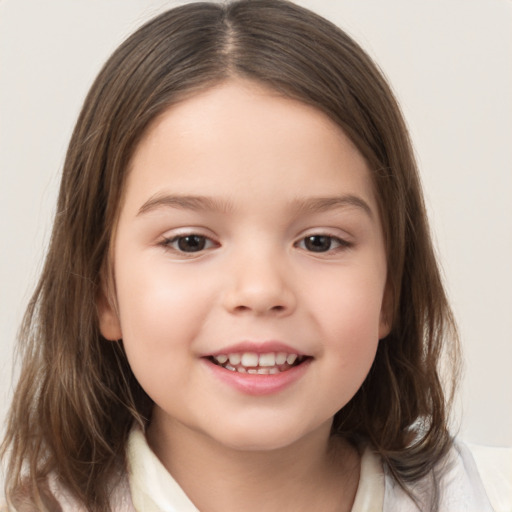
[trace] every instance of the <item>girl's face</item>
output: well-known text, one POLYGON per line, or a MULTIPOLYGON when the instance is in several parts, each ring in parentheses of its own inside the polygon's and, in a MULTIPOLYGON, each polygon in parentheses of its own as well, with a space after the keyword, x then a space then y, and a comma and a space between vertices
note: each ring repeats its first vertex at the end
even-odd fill
POLYGON ((365 160, 339 127, 318 110, 247 81, 230 80, 171 107, 152 126, 135 152, 131 163, 114 244, 114 269, 118 315, 103 301, 100 307, 100 327, 107 339, 122 338, 133 373, 155 404, 152 421, 169 432, 187 432, 236 449, 265 450, 287 446, 320 429, 327 430, 334 414, 354 396, 371 367, 379 340, 388 333, 385 246, 371 179, 365 160))

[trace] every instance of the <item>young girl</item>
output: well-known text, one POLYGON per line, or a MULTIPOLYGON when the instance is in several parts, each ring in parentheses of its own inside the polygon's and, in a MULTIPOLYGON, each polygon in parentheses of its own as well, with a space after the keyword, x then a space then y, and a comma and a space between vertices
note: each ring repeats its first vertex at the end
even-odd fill
POLYGON ((165 511, 315 510, 324 511, 491 511, 472 458, 450 435, 446 424, 452 392, 444 393, 439 369, 441 356, 451 372, 451 388, 457 376, 457 336, 432 249, 417 172, 404 123, 390 89, 368 56, 342 31, 311 12, 281 0, 252 0, 226 4, 190 4, 171 10, 141 28, 118 49, 104 67, 88 95, 70 143, 63 174, 52 239, 42 276, 26 315, 21 335, 24 360, 3 446, 7 464, 6 493, 10 510, 165 511))

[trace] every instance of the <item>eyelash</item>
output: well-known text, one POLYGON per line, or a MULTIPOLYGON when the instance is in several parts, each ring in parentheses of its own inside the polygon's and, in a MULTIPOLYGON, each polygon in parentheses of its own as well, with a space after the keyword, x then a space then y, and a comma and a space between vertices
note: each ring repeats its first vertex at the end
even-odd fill
MULTIPOLYGON (((185 233, 170 238, 166 238, 159 244, 166 248, 180 254, 193 256, 195 254, 202 253, 207 250, 220 245, 214 241, 209 237, 195 233, 185 233), (197 250, 186 251, 182 245, 180 248, 180 243, 188 239, 194 239, 197 250)), ((336 253, 352 247, 353 243, 338 237, 332 235, 320 233, 315 233, 304 237, 294 243, 294 247, 300 248, 308 252, 319 254, 331 253, 336 253), (314 245, 321 250, 314 250, 314 245), (308 243, 313 245, 308 248, 308 243), (334 243, 335 247, 332 247, 334 243)))
POLYGON ((161 245, 168 249, 184 255, 193 255, 202 252, 211 248, 219 245, 210 238, 206 236, 195 233, 187 233, 185 234, 181 234, 171 238, 165 238, 161 243, 161 245), (186 251, 179 247, 180 242, 188 239, 192 239, 195 238, 197 244, 199 238, 199 250, 186 251))
MULTIPOLYGON (((353 243, 336 236, 322 233, 316 233, 303 237, 293 245, 299 248, 303 243, 304 247, 300 247, 309 252, 320 254, 331 253, 336 253, 353 247, 353 243), (314 243, 313 239, 323 239, 328 242, 329 246, 326 250, 320 250, 308 249, 307 246, 308 241, 314 243), (337 246, 332 248, 333 243, 337 246)), ((322 248, 321 243, 316 246, 322 248)), ((321 242, 321 240, 317 240, 317 242, 321 242)))

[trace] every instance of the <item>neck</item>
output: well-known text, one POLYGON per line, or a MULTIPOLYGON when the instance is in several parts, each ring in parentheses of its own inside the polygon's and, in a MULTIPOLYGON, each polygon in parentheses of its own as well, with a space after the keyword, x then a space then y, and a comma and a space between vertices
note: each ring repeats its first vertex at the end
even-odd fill
POLYGON ((153 450, 199 510, 230 512, 243 510, 247 512, 264 510, 268 512, 287 510, 349 511, 353 503, 359 479, 359 456, 356 449, 343 439, 330 439, 330 424, 325 425, 288 446, 266 451, 240 450, 221 445, 210 438, 179 424, 168 425, 154 420, 148 430, 148 440, 153 450))

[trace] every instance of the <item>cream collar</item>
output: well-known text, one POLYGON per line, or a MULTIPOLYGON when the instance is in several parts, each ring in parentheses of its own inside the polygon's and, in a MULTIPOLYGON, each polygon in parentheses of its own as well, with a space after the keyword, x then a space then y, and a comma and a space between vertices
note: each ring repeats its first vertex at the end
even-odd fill
MULTIPOLYGON (((127 456, 130 488, 133 505, 137 512, 199 512, 195 506, 150 448, 142 431, 138 428, 134 428, 129 437, 127 448, 127 456)), ((384 478, 381 464, 378 457, 372 453, 367 447, 362 454, 360 480, 352 512, 382 512, 384 496, 384 478)))

